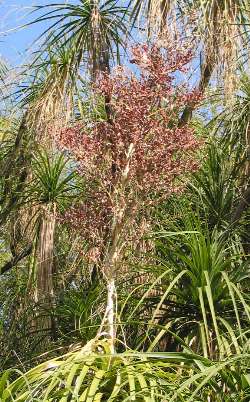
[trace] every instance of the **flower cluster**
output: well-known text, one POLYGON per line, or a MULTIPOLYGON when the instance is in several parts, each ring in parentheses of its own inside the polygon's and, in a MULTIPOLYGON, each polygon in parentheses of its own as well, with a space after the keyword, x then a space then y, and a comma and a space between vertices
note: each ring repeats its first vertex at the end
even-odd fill
POLYGON ((184 71, 192 56, 189 51, 177 52, 173 46, 163 51, 155 45, 150 47, 144 45, 133 48, 131 63, 135 63, 138 69, 133 73, 121 67, 115 69, 111 75, 102 74, 94 88, 95 93, 104 97, 109 115, 105 121, 97 121, 90 124, 82 123, 60 130, 59 141, 62 147, 70 151, 78 163, 79 171, 91 185, 88 201, 74 212, 70 216, 90 234, 99 233, 107 233, 109 226, 118 204, 122 204, 129 210, 139 211, 135 204, 142 204, 146 207, 156 200, 180 189, 180 177, 197 169, 197 162, 195 156, 195 152, 200 145, 194 135, 193 129, 187 125, 179 126, 179 118, 184 108, 200 101, 200 95, 196 90, 188 91, 184 85, 175 85, 176 75, 179 71, 184 71), (128 164, 128 151, 132 143, 133 149, 127 172, 126 186, 121 190, 122 179, 128 164))

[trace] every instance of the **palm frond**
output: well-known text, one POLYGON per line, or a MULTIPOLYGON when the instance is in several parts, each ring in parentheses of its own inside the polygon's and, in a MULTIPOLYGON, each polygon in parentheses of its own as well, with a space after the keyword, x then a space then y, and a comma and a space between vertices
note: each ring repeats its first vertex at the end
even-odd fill
POLYGON ((108 68, 109 58, 115 60, 119 59, 119 48, 124 46, 126 37, 128 33, 126 23, 127 7, 123 7, 115 0, 107 0, 103 2, 86 0, 81 1, 77 4, 68 2, 66 3, 50 4, 42 6, 36 6, 35 11, 43 14, 35 19, 29 24, 35 24, 50 20, 52 23, 42 36, 46 35, 43 48, 45 52, 56 45, 60 47, 64 47, 70 45, 75 60, 80 64, 85 56, 88 55, 89 61, 93 74, 96 74, 97 70, 104 68, 108 68), (48 41, 47 34, 54 33, 48 41))

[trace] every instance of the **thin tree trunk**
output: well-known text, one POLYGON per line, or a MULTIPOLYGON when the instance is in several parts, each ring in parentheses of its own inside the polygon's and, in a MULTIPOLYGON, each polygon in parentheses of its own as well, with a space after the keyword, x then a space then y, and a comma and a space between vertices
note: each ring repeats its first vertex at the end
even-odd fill
POLYGON ((107 304, 105 314, 104 316, 105 320, 106 332, 107 336, 110 341, 110 345, 111 353, 115 353, 115 340, 116 334, 115 321, 116 299, 116 289, 114 277, 109 280, 107 280, 107 304))
POLYGON ((116 292, 115 279, 117 272, 118 263, 121 259, 119 252, 119 248, 122 242, 122 238, 126 222, 127 206, 125 195, 125 191, 128 180, 131 159, 134 152, 134 144, 130 144, 127 154, 127 162, 121 177, 120 187, 117 191, 117 196, 119 192, 119 204, 113 218, 113 225, 110 238, 110 246, 106 256, 103 262, 103 272, 107 285, 107 304, 102 323, 98 332, 98 336, 106 335, 110 341, 111 352, 114 353, 115 349, 116 325, 115 321, 116 299, 116 292))
POLYGON ((14 267, 23 259, 31 254, 33 248, 33 244, 32 243, 23 248, 22 251, 20 253, 16 254, 7 262, 1 267, 0 268, 0 275, 1 275, 7 272, 14 267))
POLYGON ((166 28, 167 18, 169 11, 170 7, 170 3, 169 0, 162 0, 160 3, 160 12, 161 16, 160 21, 160 33, 161 35, 165 33, 164 32, 166 28))

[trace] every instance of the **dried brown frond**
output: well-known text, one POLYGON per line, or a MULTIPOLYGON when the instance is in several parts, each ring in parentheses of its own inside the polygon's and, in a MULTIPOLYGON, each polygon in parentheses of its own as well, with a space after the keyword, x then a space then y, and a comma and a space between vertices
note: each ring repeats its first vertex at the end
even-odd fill
POLYGON ((208 64, 216 79, 224 81, 225 91, 227 94, 232 93, 235 88, 237 77, 237 69, 242 59, 247 59, 249 55, 247 40, 249 34, 248 27, 250 20, 250 5, 248 0, 193 0, 188 2, 184 0, 175 1, 165 0, 136 0, 132 3, 134 20, 143 21, 142 15, 147 18, 148 32, 150 36, 159 36, 159 40, 163 41, 166 36, 168 41, 171 40, 171 36, 177 39, 185 39, 192 43, 193 49, 197 51, 201 51, 202 57, 202 62, 201 69, 205 69, 208 64))

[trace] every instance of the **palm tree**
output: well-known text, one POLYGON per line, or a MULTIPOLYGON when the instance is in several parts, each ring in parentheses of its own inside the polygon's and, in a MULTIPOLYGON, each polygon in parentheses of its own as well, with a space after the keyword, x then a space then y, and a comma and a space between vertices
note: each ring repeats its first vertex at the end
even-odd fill
POLYGON ((120 61, 120 47, 124 46, 127 33, 126 18, 127 8, 120 6, 117 0, 106 1, 92 0, 80 0, 76 3, 72 2, 62 3, 35 7, 35 11, 43 12, 45 9, 45 13, 38 17, 29 24, 36 24, 45 21, 52 21, 52 24, 43 34, 46 38, 40 50, 46 53, 48 48, 60 47, 64 47, 69 45, 73 53, 72 62, 77 64, 79 68, 85 61, 90 69, 93 79, 95 79, 98 71, 109 71, 111 60, 116 61, 120 61))
MULTIPOLYGON (((12 133, 11 141, 7 141, 6 144, 2 143, 3 154, 1 158, 1 167, 3 183, 0 202, 1 206, 0 224, 4 225, 10 214, 15 210, 18 215, 18 210, 23 201, 22 196, 23 192, 32 173, 30 163, 32 156, 33 149, 36 148, 35 142, 48 141, 48 130, 52 122, 55 126, 55 120, 65 118, 65 111, 67 103, 72 100, 75 87, 74 82, 73 67, 71 61, 71 52, 67 49, 61 49, 61 51, 51 55, 51 65, 44 61, 39 60, 39 71, 26 73, 26 82, 21 83, 14 95, 18 101, 18 106, 22 108, 24 112, 20 122, 13 123, 10 129, 12 133)), ((22 254, 26 254, 21 251, 20 255, 13 254, 13 263, 20 260, 22 254)))
MULTIPOLYGON (((32 226, 34 235, 35 243, 34 255, 37 262, 33 275, 35 278, 35 291, 33 292, 36 303, 41 306, 44 312, 40 313, 41 319, 38 318, 38 328, 43 334, 51 330, 51 316, 54 299, 54 288, 53 277, 55 276, 54 267, 54 240, 56 224, 56 216, 60 209, 64 208, 72 197, 77 195, 76 188, 74 181, 76 174, 74 170, 70 169, 67 161, 62 154, 50 156, 44 151, 38 152, 32 165, 32 179, 27 191, 26 200, 29 209, 34 211, 34 216, 30 216, 27 226, 32 226)), ((34 284, 32 279, 29 287, 34 284)))
MULTIPOLYGON (((49 61, 36 59, 36 68, 25 74, 26 82, 20 85, 15 94, 19 101, 19 105, 26 110, 16 131, 16 137, 13 144, 6 147, 6 152, 3 156, 3 178, 1 222, 2 226, 13 214, 13 233, 12 246, 13 256, 1 269, 1 273, 5 273, 33 252, 38 259, 36 295, 36 301, 43 305, 45 299, 48 306, 53 298, 52 267, 53 246, 56 226, 56 212, 58 203, 62 201, 60 191, 62 192, 62 198, 66 197, 65 188, 63 181, 67 182, 66 178, 62 179, 60 175, 64 175, 65 163, 61 156, 52 163, 51 158, 40 153, 34 164, 29 161, 37 154, 37 142, 42 143, 51 149, 53 146, 54 134, 59 124, 63 124, 71 116, 70 111, 75 101, 74 96, 77 91, 77 67, 74 63, 71 48, 67 47, 59 47, 49 51, 49 61), (37 226, 39 221, 39 230, 36 247, 34 247, 34 232, 32 228, 37 226), (35 209, 34 219, 32 221, 33 213, 27 215, 27 210, 23 205, 29 203, 29 207, 35 209), (33 194, 27 197, 27 187, 29 192, 32 187, 33 194), (53 202, 49 197, 57 197, 53 202), (37 203, 43 206, 38 208, 37 203), (42 202, 39 197, 43 198, 42 202)), ((51 326, 46 317, 42 326, 51 326)), ((67 174, 69 181, 73 178, 73 174, 67 174)))
POLYGON ((77 83, 78 75, 77 71, 79 67, 74 57, 73 51, 69 45, 64 47, 56 46, 52 49, 48 48, 48 60, 38 56, 31 66, 23 66, 26 70, 23 76, 23 80, 15 93, 16 98, 18 101, 18 106, 27 110, 27 116, 26 118, 28 127, 33 131, 34 137, 34 141, 45 142, 49 140, 48 129, 54 128, 55 132, 58 120, 63 124, 70 116, 70 112, 74 103, 74 97, 77 92, 77 83), (42 135, 40 132, 42 129, 42 135))

